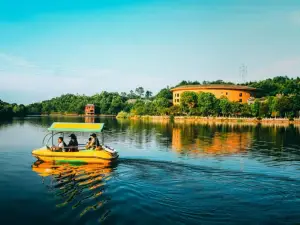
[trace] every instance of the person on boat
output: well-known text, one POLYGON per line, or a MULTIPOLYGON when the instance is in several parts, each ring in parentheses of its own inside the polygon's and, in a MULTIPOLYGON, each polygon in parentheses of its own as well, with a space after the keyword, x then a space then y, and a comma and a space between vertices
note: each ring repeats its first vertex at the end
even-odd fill
POLYGON ((78 143, 77 138, 75 134, 72 134, 68 137, 72 137, 71 138, 68 145, 67 146, 68 151, 71 152, 78 152, 78 143))
POLYGON ((101 148, 100 143, 98 139, 96 134, 94 133, 90 135, 91 139, 92 140, 88 143, 87 148, 88 149, 94 149, 98 148, 97 149, 101 148))
POLYGON ((86 149, 90 149, 92 139, 91 136, 88 140, 88 142, 87 142, 85 147, 86 149))
POLYGON ((52 146, 51 150, 54 151, 65 151, 66 144, 63 139, 63 137, 59 137, 58 140, 58 146, 52 146))

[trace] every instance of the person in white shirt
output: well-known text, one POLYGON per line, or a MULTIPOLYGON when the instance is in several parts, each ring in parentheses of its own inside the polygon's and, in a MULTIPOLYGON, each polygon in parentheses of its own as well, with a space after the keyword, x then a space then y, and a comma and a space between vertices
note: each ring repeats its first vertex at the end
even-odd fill
POLYGON ((66 145, 64 141, 63 142, 63 137, 59 137, 58 140, 58 146, 52 146, 51 150, 54 151, 63 151, 64 152, 65 151, 65 147, 66 145))

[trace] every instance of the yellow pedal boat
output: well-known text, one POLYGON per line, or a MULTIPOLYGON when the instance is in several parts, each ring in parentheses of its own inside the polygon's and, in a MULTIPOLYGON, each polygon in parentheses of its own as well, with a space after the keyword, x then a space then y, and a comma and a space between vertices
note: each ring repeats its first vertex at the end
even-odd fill
POLYGON ((67 132, 83 132, 81 133, 87 132, 100 133, 104 127, 104 123, 53 123, 51 127, 47 129, 52 133, 48 133, 45 137, 43 141, 44 147, 38 149, 32 150, 32 155, 38 159, 47 162, 65 162, 94 163, 109 164, 117 159, 119 156, 117 151, 103 144, 95 149, 85 149, 84 145, 79 145, 78 152, 72 152, 52 151, 48 144, 49 141, 52 140, 52 146, 53 144, 53 136, 58 135, 63 136, 67 132))

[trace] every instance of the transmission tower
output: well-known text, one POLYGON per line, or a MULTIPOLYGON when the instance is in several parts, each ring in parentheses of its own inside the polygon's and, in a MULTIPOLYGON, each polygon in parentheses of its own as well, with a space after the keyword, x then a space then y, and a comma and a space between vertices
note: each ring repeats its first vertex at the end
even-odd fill
POLYGON ((239 73, 240 77, 242 83, 245 83, 246 82, 247 70, 247 66, 244 64, 242 64, 239 69, 239 73))

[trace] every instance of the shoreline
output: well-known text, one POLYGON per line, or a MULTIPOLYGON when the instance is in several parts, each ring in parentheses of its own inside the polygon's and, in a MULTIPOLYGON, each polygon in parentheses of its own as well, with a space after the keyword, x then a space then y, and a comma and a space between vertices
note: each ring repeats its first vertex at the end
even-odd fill
POLYGON ((146 115, 140 116, 131 116, 127 118, 119 118, 115 115, 108 115, 102 114, 90 116, 75 114, 43 114, 39 115, 28 115, 25 117, 70 117, 93 118, 97 118, 102 117, 111 118, 115 118, 119 120, 145 121, 163 123, 169 123, 172 119, 174 123, 182 124, 186 123, 187 124, 234 124, 255 125, 259 124, 268 125, 288 125, 292 124, 295 125, 300 126, 300 118, 295 118, 291 121, 287 118, 264 118, 260 119, 254 118, 232 117, 212 117, 190 116, 173 116, 173 120, 171 116, 150 116, 146 115))
MULTIPOLYGON (((287 118, 263 118, 259 120, 260 119, 254 118, 250 118, 228 117, 211 117, 189 116, 174 116, 173 119, 174 123, 178 123, 197 124, 237 124, 254 125, 258 124, 271 125, 288 125, 292 124, 300 126, 300 118, 295 119, 291 121, 287 118)), ((138 120, 156 122, 169 122, 173 118, 169 116, 133 116, 128 118, 130 120, 138 120)))

